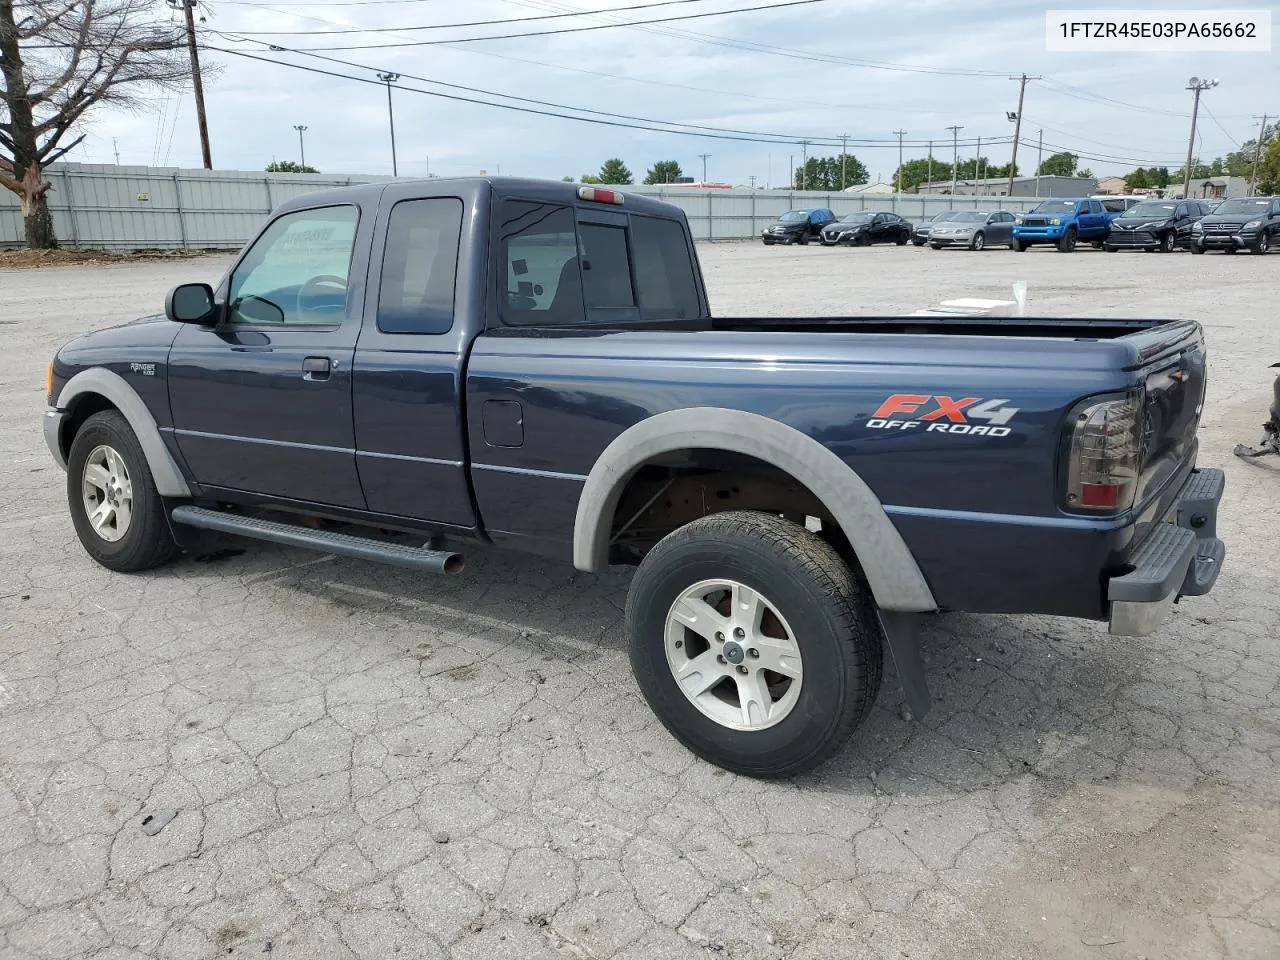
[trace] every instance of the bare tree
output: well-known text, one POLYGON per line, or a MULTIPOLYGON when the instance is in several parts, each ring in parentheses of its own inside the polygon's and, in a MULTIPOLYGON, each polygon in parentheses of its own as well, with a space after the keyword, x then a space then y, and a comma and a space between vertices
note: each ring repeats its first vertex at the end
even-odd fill
POLYGON ((192 76, 181 24, 157 18, 154 0, 0 0, 0 184, 20 198, 28 247, 49 249, 57 244, 46 197, 51 187, 43 171, 82 141, 85 134, 75 135, 90 110, 102 104, 135 109, 144 105, 154 88, 180 86, 192 76))

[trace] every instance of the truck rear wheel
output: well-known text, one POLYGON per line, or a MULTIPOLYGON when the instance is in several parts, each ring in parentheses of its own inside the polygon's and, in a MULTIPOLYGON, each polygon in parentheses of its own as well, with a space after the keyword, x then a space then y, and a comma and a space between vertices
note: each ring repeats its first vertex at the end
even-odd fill
POLYGON ((116 572, 136 572, 160 566, 177 556, 179 549, 168 526, 163 503, 136 435, 123 415, 112 409, 89 416, 76 434, 68 456, 67 481, 68 503, 78 538, 89 555, 100 564, 116 572))
POLYGON ((770 514, 736 511, 700 518, 671 533, 648 553, 634 577, 625 608, 633 673, 651 709, 672 734, 694 753, 721 767, 752 777, 786 777, 814 768, 838 750, 869 712, 881 683, 884 636, 868 587, 857 579, 833 547, 809 530, 770 514))

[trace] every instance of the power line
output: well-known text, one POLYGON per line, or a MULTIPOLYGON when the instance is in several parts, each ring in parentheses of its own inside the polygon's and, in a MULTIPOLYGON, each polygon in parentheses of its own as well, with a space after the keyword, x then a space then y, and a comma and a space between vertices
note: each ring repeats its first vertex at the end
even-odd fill
MULTIPOLYGON (((607 111, 514 95, 472 86, 436 80, 425 76, 402 73, 405 78, 445 88, 488 97, 495 97, 552 109, 591 114, 608 118, 669 127, 681 127, 688 131, 738 135, 752 142, 796 143, 796 134, 719 127, 706 124, 691 124, 607 111)), ((384 69, 379 66, 332 57, 304 49, 287 48, 257 40, 249 40, 255 43, 269 47, 272 52, 288 52, 348 68, 374 72, 384 69)), ((835 146, 836 142, 847 143, 850 139, 858 146, 868 147, 896 145, 897 141, 881 140, 873 138, 842 138, 813 136, 808 139, 823 146, 835 146)), ((289 66, 297 66, 290 62, 258 57, 268 62, 289 66)), ((235 40, 239 35, 221 31, 208 31, 235 40)), ((242 52, 211 46, 207 49, 236 53, 242 52)), ((507 106, 502 104, 488 104, 496 106, 507 106)), ((908 142, 912 146, 922 145, 908 142)))
POLYGON ((595 24, 587 26, 558 28, 549 30, 438 40, 409 41, 397 43, 310 47, 306 49, 321 51, 344 51, 400 48, 476 42, 578 33, 649 24, 698 19, 740 13, 779 9, 825 2, 827 0, 784 0, 786 2, 734 8, 726 10, 618 23, 595 24))
POLYGON ((577 17, 590 16, 595 14, 637 10, 705 2, 710 0, 657 0, 657 2, 648 2, 602 10, 588 10, 538 15, 529 17, 509 18, 440 24, 391 27, 347 28, 328 30, 298 31, 271 31, 241 30, 243 34, 257 36, 310 34, 314 35, 368 33, 397 33, 514 24, 577 17))
MULTIPOLYGON (((583 108, 563 107, 559 108, 593 113, 597 116, 581 116, 527 106, 495 102, 457 94, 408 86, 401 83, 397 89, 443 99, 492 107, 512 111, 621 128, 722 140, 764 143, 788 143, 796 141, 785 135, 775 134, 746 135, 710 131, 706 128, 672 129, 673 123, 651 120, 647 124, 616 119, 602 111, 589 111, 583 108)), ((380 82, 361 76, 286 61, 230 48, 206 45, 206 49, 320 75, 382 86, 380 82)), ((897 146, 895 141, 877 141, 867 140, 860 141, 859 145, 868 148, 897 146)), ((362 65, 324 58, 356 70, 373 70, 362 65)), ((404 78, 435 84, 439 82, 403 74, 404 78)), ((815 138, 825 146, 835 146, 828 138, 815 138)), ((504 94, 493 95, 516 99, 504 94)))

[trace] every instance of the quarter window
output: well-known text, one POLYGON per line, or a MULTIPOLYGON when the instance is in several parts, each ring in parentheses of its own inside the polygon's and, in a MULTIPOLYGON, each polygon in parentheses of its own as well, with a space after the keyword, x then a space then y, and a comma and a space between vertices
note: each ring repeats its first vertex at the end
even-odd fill
POLYGON ((631 222, 636 283, 642 320, 691 319, 699 317, 700 307, 692 258, 682 226, 679 222, 644 216, 633 216, 631 222))
POLYGON ((398 202, 390 215, 378 301, 377 324, 379 331, 395 334, 439 334, 447 332, 453 324, 454 297, 463 202, 455 198, 432 198, 398 202))
POLYGON ((358 215, 357 208, 348 205, 288 213, 272 221, 234 270, 230 283, 228 322, 241 325, 284 324, 309 325, 340 325, 346 313, 348 282, 358 215))
POLYGON ((504 323, 515 325, 561 325, 585 322, 583 289, 573 211, 568 207, 524 201, 508 201, 504 203, 501 231, 506 275, 505 299, 500 305, 500 316, 504 323))

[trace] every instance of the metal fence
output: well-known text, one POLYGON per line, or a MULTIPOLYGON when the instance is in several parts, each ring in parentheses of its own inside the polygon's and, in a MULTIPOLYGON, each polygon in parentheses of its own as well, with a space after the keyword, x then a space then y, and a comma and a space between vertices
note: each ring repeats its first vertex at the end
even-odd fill
MULTIPOLYGON (((63 245, 119 249, 192 248, 238 248, 255 232, 264 217, 284 199, 331 187, 392 179, 384 176, 275 174, 67 163, 54 165, 46 174, 53 186, 48 198, 56 233, 63 245)), ((727 190, 632 185, 626 191, 660 197, 682 208, 698 240, 736 240, 754 238, 781 213, 794 208, 828 207, 839 215, 860 211, 891 211, 919 223, 946 209, 1027 211, 1039 201, 1034 198, 930 195, 896 195, 737 189, 727 190)), ((0 247, 21 245, 24 226, 16 196, 0 189, 0 247)))

